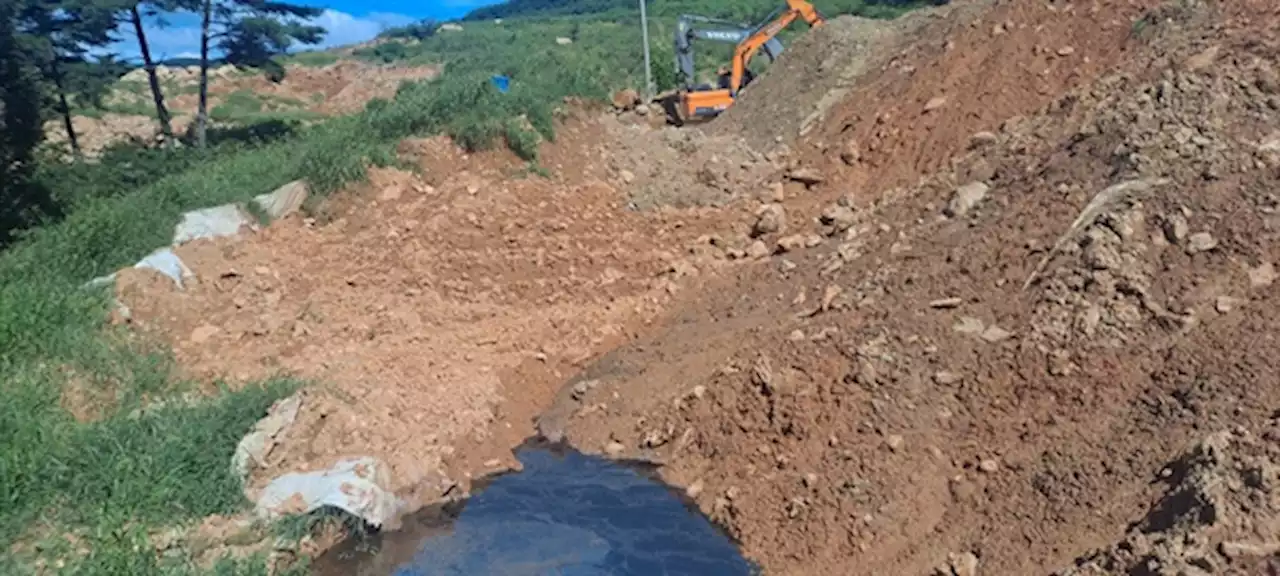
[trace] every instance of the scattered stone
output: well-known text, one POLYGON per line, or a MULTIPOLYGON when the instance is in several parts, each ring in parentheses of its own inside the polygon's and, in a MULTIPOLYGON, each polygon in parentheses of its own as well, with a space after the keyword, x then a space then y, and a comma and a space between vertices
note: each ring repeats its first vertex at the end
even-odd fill
POLYGON ((628 170, 623 169, 619 173, 619 177, 624 183, 629 184, 633 182, 636 178, 634 173, 628 170))
POLYGON ((988 458, 980 461, 979 466, 979 470, 985 473, 995 473, 1000 468, 999 460, 988 458))
POLYGON ((796 234, 780 238, 777 242, 777 248, 778 252, 783 253, 791 252, 805 247, 806 243, 806 237, 800 234, 796 234))
POLYGON ((611 441, 605 445, 604 449, 606 454, 610 457, 617 457, 623 453, 625 449, 624 445, 615 441, 611 441))
POLYGON ((206 342, 222 330, 219 327, 207 324, 196 328, 192 332, 189 338, 191 343, 196 344, 201 344, 206 342))
POLYGON ((705 396, 706 392, 706 387, 702 385, 696 385, 692 390, 692 396, 697 399, 701 399, 705 396))
POLYGON ((1217 298, 1215 302, 1215 310, 1222 314, 1227 314, 1239 306, 1243 302, 1241 299, 1224 295, 1217 298))
POLYGON ((1057 55, 1064 57, 1074 54, 1075 50, 1072 46, 1064 46, 1057 51, 1057 55))
POLYGON ((964 334, 975 335, 981 335, 986 327, 981 320, 972 317, 964 316, 959 319, 953 327, 954 331, 964 334))
POLYGON ((944 96, 939 96, 931 99, 924 105, 923 112, 928 113, 941 108, 946 105, 948 99, 944 96))
POLYGON ((1201 232, 1193 234, 1188 237, 1188 244, 1186 250, 1188 254, 1195 254, 1214 250, 1218 245, 1217 239, 1207 232, 1201 232))
POLYGON ((697 479, 685 489, 686 495, 691 499, 696 499, 704 491, 705 487, 704 483, 702 479, 697 479))
POLYGON ((944 213, 951 218, 965 215, 980 203, 986 196, 990 190, 989 186, 981 182, 972 182, 956 189, 944 213))
POLYGON ((839 285, 831 284, 825 288, 821 301, 820 310, 825 311, 830 309, 833 302, 844 291, 839 285))
POLYGON ((950 371, 943 370, 937 372, 933 375, 933 379, 936 384, 944 386, 950 386, 959 382, 963 379, 960 375, 950 371))
POLYGON ((987 327, 981 334, 980 337, 984 340, 990 343, 996 343, 1009 338, 1014 334, 995 325, 987 327))
POLYGON ((591 390, 598 384, 598 380, 584 380, 575 384, 572 390, 571 395, 574 400, 580 400, 591 390))
POLYGON ((817 234, 809 234, 804 237, 804 246, 808 248, 812 248, 821 245, 824 241, 823 237, 817 234))
POLYGON ((1180 214, 1174 214, 1165 218, 1163 229, 1167 240, 1171 243, 1178 245, 1186 238, 1189 232, 1189 225, 1185 217, 1180 214))
POLYGON ((804 340, 806 336, 802 330, 796 329, 791 332, 788 337, 790 341, 800 341, 804 340))
POLYGON ((843 146, 840 155, 841 160, 846 164, 852 166, 856 164, 860 161, 861 157, 860 151, 858 147, 857 142, 851 139, 846 141, 843 146))
POLYGON ((637 105, 634 110, 635 114, 639 116, 644 117, 648 116, 651 112, 650 107, 646 104, 641 103, 637 105))
POLYGON ((934 300, 929 303, 929 307, 936 309, 951 309, 960 306, 964 301, 958 297, 950 297, 941 299, 934 300))
POLYGON ((1256 288, 1262 288, 1267 287, 1274 283, 1278 276, 1273 263, 1267 262, 1257 267, 1248 270, 1248 275, 1251 287, 1256 288))
POLYGON ((763 206, 757 214, 757 220, 753 226, 751 234, 754 239, 765 235, 783 231, 786 227, 786 213, 785 208, 780 204, 774 203, 763 206))
POLYGON ((1214 45, 1201 52, 1186 59, 1183 63, 1183 69, 1190 72, 1198 71, 1206 68, 1213 64, 1217 58, 1221 48, 1220 45, 1214 45))
POLYGON ((994 133, 987 131, 981 131, 970 136, 969 143, 970 149, 983 148, 996 144, 998 141, 998 136, 994 133))
POLYGON ((811 489, 815 487, 817 483, 819 478, 817 474, 810 472, 805 475, 803 482, 806 487, 811 489))
POLYGON ((753 259, 761 259, 769 256, 770 252, 766 244, 762 241, 756 240, 747 248, 747 256, 753 259))
POLYGON ((761 189, 758 199, 764 203, 779 203, 785 200, 786 196, 784 183, 780 182, 774 182, 761 189))
POLYGON ((857 215, 853 209, 847 206, 837 203, 826 207, 822 212, 819 219, 821 223, 832 227, 832 235, 841 233, 852 227, 856 222, 857 215))
POLYGON ((903 446, 906 440, 900 435, 895 435, 888 435, 885 440, 885 444, 891 451, 898 452, 903 446))
POLYGON ((384 202, 390 202, 399 199, 402 195, 403 189, 398 185, 394 185, 388 187, 380 192, 378 196, 378 200, 384 202))
POLYGON ((943 572, 943 576, 977 576, 979 561, 975 554, 969 552, 957 554, 953 553, 948 555, 948 564, 949 572, 943 572))
POLYGON ((820 171, 815 168, 809 167, 802 167, 791 170, 787 176, 791 179, 807 186, 811 186, 819 184, 825 181, 825 177, 820 171))
POLYGON ((636 107, 640 103, 641 98, 638 92, 633 89, 624 89, 615 92, 612 98, 612 102, 615 108, 622 110, 630 110, 636 107))

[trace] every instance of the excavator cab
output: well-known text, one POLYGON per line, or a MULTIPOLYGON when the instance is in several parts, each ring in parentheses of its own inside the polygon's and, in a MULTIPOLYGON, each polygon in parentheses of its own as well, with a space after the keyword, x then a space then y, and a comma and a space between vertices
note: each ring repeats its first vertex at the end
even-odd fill
POLYGON ((786 0, 786 7, 762 25, 747 30, 725 31, 702 31, 690 27, 693 21, 714 21, 706 18, 683 16, 677 29, 676 46, 677 69, 686 76, 686 88, 665 101, 664 106, 673 123, 680 125, 690 119, 714 117, 730 107, 734 102, 739 92, 753 80, 754 76, 748 67, 753 58, 763 49, 771 61, 781 54, 782 47, 776 36, 797 19, 802 19, 812 27, 820 26, 826 21, 807 0, 786 0), (694 85, 693 70, 693 58, 689 43, 690 38, 719 39, 735 38, 737 43, 730 67, 723 67, 718 71, 716 88, 694 85))

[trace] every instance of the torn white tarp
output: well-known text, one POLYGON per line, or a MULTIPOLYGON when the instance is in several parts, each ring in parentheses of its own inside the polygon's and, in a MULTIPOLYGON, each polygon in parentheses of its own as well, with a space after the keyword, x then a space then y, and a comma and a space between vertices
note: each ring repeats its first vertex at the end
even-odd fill
POLYGON ((172 245, 176 246, 198 239, 213 238, 236 235, 245 227, 256 230, 256 220, 236 203, 183 213, 182 220, 175 227, 172 245))
POLYGON ((282 218, 300 209, 307 198, 309 193, 305 181, 297 180, 286 184, 272 192, 254 197, 253 202, 272 220, 282 218))
POLYGON ((133 268, 155 270, 173 280, 176 286, 181 290, 184 286, 184 279, 194 277, 194 273, 188 268, 172 249, 165 247, 157 250, 135 264, 133 268))
POLYGON ((400 508, 400 501, 390 492, 382 487, 387 483, 385 465, 370 457, 340 461, 328 470, 303 473, 290 473, 276 478, 264 488, 256 502, 255 513, 263 520, 273 520, 285 515, 302 514, 327 506, 333 506, 361 518, 370 525, 379 527, 394 519, 400 508))

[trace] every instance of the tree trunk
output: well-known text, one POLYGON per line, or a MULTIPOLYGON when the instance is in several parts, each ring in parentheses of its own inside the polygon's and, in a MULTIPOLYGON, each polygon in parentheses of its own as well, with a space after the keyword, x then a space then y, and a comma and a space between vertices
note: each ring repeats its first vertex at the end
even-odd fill
POLYGON ((130 8, 132 22, 138 41, 141 55, 148 78, 153 99, 156 109, 156 113, 166 145, 171 144, 173 139, 173 135, 170 115, 165 105, 162 90, 157 75, 155 65, 149 50, 149 45, 145 34, 141 17, 138 9, 136 5, 130 8))
POLYGON ((204 0, 202 10, 200 57, 199 100, 196 123, 197 143, 200 148, 205 148, 207 144, 207 132, 208 114, 207 110, 209 53, 209 41, 213 0, 204 0))
POLYGON ((50 65, 50 70, 59 101, 59 112, 62 116, 69 143, 74 156, 79 160, 83 156, 73 124, 71 113, 64 86, 63 78, 57 54, 51 54, 50 65))

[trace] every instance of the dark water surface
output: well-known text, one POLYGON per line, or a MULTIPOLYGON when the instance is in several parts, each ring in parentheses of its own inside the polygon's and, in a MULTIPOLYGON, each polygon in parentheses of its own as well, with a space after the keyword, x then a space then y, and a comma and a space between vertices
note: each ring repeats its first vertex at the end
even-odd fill
POLYGON ((645 471, 565 449, 527 447, 516 452, 524 471, 498 476, 469 500, 452 507, 438 508, 406 520, 406 529, 380 535, 372 551, 358 552, 345 545, 318 559, 317 572, 324 575, 381 576, 446 576, 467 575, 518 576, 573 576, 748 575, 757 573, 727 537, 705 518, 693 511, 670 488, 652 479, 645 471))

